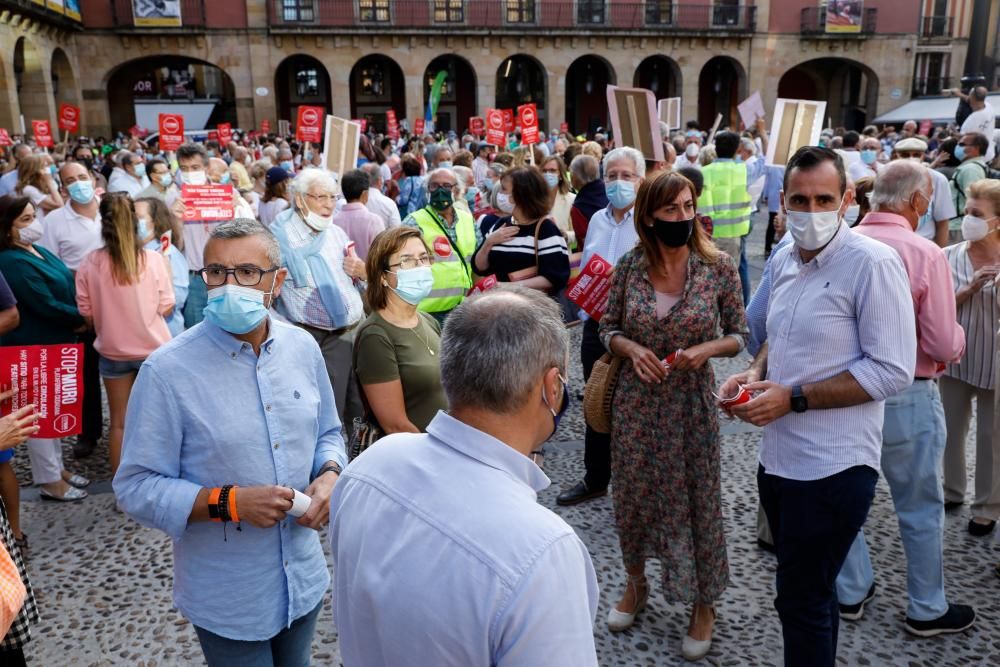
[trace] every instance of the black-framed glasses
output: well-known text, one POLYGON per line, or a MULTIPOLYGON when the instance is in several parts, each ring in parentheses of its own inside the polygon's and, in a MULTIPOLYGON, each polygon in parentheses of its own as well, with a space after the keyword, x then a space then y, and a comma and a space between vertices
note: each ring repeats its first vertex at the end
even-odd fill
POLYGON ((448 183, 440 184, 437 183, 428 185, 428 192, 434 192, 440 189, 446 190, 450 192, 454 190, 458 185, 448 183))
POLYGON ((252 265, 244 265, 231 268, 219 265, 209 265, 200 270, 200 274, 207 287, 218 287, 224 285, 228 282, 228 276, 233 275, 238 285, 249 287, 257 286, 262 280, 264 275, 276 272, 280 267, 265 269, 252 265))
POLYGON ((431 266, 433 263, 433 258, 428 254, 424 254, 418 257, 407 256, 402 257, 398 263, 388 265, 388 268, 392 269, 397 267, 404 270, 413 269, 422 266, 431 266))

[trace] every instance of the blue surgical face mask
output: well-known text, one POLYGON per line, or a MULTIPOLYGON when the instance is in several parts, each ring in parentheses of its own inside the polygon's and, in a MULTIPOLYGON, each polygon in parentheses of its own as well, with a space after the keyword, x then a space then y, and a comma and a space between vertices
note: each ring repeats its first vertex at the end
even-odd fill
POLYGON ((291 160, 287 160, 280 163, 281 168, 282 168, 289 172, 294 172, 294 164, 291 160))
POLYGON ((473 209, 475 206, 476 194, 475 190, 471 189, 465 193, 465 199, 470 209, 473 209))
POLYGON ((867 149, 860 151, 860 160, 865 164, 870 165, 876 162, 878 154, 878 151, 870 149, 867 149))
POLYGON ((955 158, 960 161, 964 161, 966 154, 965 147, 962 145, 956 145, 953 153, 955 158))
POLYGON ((453 163, 450 161, 441 161, 439 164, 439 168, 451 168, 453 163))
POLYGON ((635 185, 631 181, 623 180, 617 180, 606 183, 606 193, 610 203, 616 209, 624 209, 630 206, 634 202, 636 195, 635 185))
POLYGON ((215 151, 210 149, 210 150, 207 151, 207 155, 210 157, 215 157, 216 154, 215 151))
POLYGON ((229 172, 224 172, 222 176, 220 178, 220 184, 222 185, 226 185, 230 183, 231 181, 231 176, 229 172))
POLYGON ((89 180, 73 182, 67 186, 67 190, 72 200, 77 203, 82 204, 88 204, 93 200, 95 192, 93 184, 89 180))
POLYGON ((141 218, 137 218, 137 235, 140 241, 144 240, 149 237, 151 232, 149 226, 149 220, 146 218, 139 217, 141 218))
POLYGON ((58 174, 58 170, 57 166, 53 164, 48 167, 49 172, 52 176, 56 176, 58 174))
POLYGON ((159 183, 162 187, 167 188, 171 186, 173 182, 172 176, 168 173, 163 173, 159 178, 159 183))
POLYGON ((264 298, 273 292, 263 292, 254 288, 237 285, 227 284, 222 286, 208 290, 206 306, 204 310, 204 318, 230 334, 244 334, 256 329, 267 315, 267 308, 264 304, 264 298))
POLYGON ((433 287, 434 280, 432 271, 430 266, 420 266, 410 269, 401 269, 395 272, 397 279, 397 288, 391 288, 403 301, 416 306, 429 295, 433 287))
POLYGON ((143 177, 146 173, 146 169, 145 164, 141 163, 135 163, 134 168, 135 174, 139 177, 143 177))
POLYGON ((552 408, 548 403, 543 390, 543 400, 553 416, 553 429, 549 439, 555 435, 558 429, 561 420, 568 408, 570 400, 568 390, 567 381, 560 373, 559 377, 563 387, 563 397, 562 404, 558 411, 552 408))
POLYGON ((543 174, 543 175, 546 182, 550 189, 555 188, 559 185, 559 178, 558 174, 548 173, 543 174))
POLYGON ((310 162, 312 161, 313 155, 312 151, 309 151, 305 153, 305 161, 310 162))
POLYGON ((486 190, 487 191, 491 191, 494 185, 494 180, 490 178, 485 178, 483 182, 483 185, 486 190))

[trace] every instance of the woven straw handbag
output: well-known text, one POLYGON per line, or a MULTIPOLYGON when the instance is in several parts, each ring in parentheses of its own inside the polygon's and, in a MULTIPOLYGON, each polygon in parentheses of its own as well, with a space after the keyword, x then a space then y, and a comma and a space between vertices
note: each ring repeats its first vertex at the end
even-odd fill
POLYGON ((611 433, 611 406, 614 393, 618 380, 622 359, 606 352, 594 365, 584 391, 584 414, 586 423, 595 431, 601 433, 611 433))

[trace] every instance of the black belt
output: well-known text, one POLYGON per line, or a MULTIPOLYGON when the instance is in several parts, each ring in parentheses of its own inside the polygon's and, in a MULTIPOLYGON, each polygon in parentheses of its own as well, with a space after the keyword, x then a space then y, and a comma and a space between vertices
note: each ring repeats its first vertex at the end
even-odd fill
POLYGON ((935 380, 935 378, 927 377, 916 377, 915 376, 914 381, 931 381, 935 380))
POLYGON ((321 335, 331 335, 338 336, 348 332, 356 328, 360 324, 360 320, 351 325, 337 329, 329 330, 316 327, 302 323, 294 323, 299 327, 311 332, 314 332, 321 335))

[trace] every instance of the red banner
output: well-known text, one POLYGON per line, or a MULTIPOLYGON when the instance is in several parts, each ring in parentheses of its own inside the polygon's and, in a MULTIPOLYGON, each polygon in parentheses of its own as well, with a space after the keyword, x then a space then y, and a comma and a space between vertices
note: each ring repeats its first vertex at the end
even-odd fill
POLYGON ((298 106, 296 126, 296 139, 300 141, 316 143, 321 142, 325 112, 324 108, 313 106, 298 106))
POLYGON ((266 119, 261 121, 261 130, 260 128, 261 133, 266 134, 270 133, 271 127, 270 120, 266 119))
POLYGON ((217 133, 220 144, 225 147, 233 140, 232 128, 230 123, 221 123, 217 125, 217 133))
POLYGON ((570 285, 566 296, 593 318, 599 321, 607 307, 611 282, 611 276, 614 267, 600 256, 595 254, 588 261, 577 280, 570 285))
POLYGON ((43 147, 52 147, 54 144, 49 121, 45 120, 32 120, 32 130, 37 145, 43 147))
POLYGON ((169 151, 177 150, 184 142, 184 116, 181 114, 170 114, 160 113, 158 118, 159 130, 159 145, 162 150, 169 151))
POLYGON ((82 431, 83 381, 83 349, 81 344, 62 344, 32 346, 0 347, 0 386, 17 388, 8 409, 1 410, 4 415, 33 403, 39 416, 37 438, 59 438, 77 434, 82 431))
POLYGON ((76 133, 79 128, 79 123, 80 111, 79 107, 73 105, 62 103, 59 109, 59 119, 58 123, 60 129, 76 133))
POLYGON ((498 109, 488 109, 486 113, 486 143, 496 146, 501 149, 505 146, 506 134, 504 127, 504 122, 503 111, 498 109))
POLYGON ((481 117, 470 117, 469 124, 470 132, 480 137, 482 137, 485 132, 485 120, 481 117))
POLYGON ((9 146, 14 145, 12 141, 7 130, 0 128, 0 146, 9 146))
POLYGON ((521 143, 525 145, 535 144, 539 142, 539 131, 536 104, 531 103, 518 106, 518 115, 521 127, 521 143))
POLYGON ((234 216, 233 185, 190 185, 184 184, 182 188, 182 198, 184 205, 184 212, 183 219, 184 223, 207 221, 223 221, 232 220, 234 216))
POLYGON ((417 118, 414 122, 414 133, 417 135, 423 135, 425 128, 425 118, 417 118))
POLYGON ((503 119, 505 132, 509 133, 514 131, 514 110, 510 109, 502 109, 501 111, 503 119))

